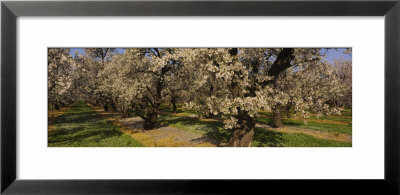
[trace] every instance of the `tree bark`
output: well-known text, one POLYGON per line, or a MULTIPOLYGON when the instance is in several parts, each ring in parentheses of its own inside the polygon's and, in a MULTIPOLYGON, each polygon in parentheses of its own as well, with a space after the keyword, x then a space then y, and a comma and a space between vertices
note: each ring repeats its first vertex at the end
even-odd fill
POLYGON ((58 103, 55 103, 55 107, 54 105, 55 110, 60 110, 61 109, 58 103))
POLYGON ((129 116, 129 114, 128 109, 124 109, 123 111, 122 109, 121 116, 123 118, 128 118, 129 116))
POLYGON ((110 109, 114 112, 118 112, 118 105, 117 107, 118 103, 118 102, 116 98, 114 96, 112 99, 111 97, 110 104, 110 109))
POLYGON ((272 80, 267 80, 261 83, 261 85, 265 86, 270 84, 274 84, 276 81, 276 80, 280 74, 282 72, 291 66, 291 61, 293 60, 294 56, 294 48, 284 48, 279 54, 269 70, 268 69, 267 75, 270 76, 274 77, 274 79, 272 80))
POLYGON ((288 103, 286 106, 286 112, 287 118, 291 118, 291 113, 290 112, 292 105, 292 103, 288 103))
POLYGON ((172 112, 176 113, 177 112, 176 99, 175 97, 172 97, 171 100, 173 107, 172 112))
POLYGON ((228 146, 233 147, 250 147, 255 133, 255 120, 251 117, 245 112, 242 112, 242 113, 238 115, 238 121, 239 127, 235 129, 232 136, 229 141, 228 146))
POLYGON ((109 110, 108 105, 106 104, 104 104, 103 108, 105 112, 108 112, 109 110))
POLYGON ((274 111, 273 116, 272 127, 277 128, 282 127, 283 125, 282 119, 283 117, 283 112, 280 110, 276 110, 278 111, 274 111))
POLYGON ((146 130, 154 129, 157 119, 157 114, 156 112, 152 112, 148 114, 146 114, 146 116, 144 120, 145 120, 143 128, 146 130))

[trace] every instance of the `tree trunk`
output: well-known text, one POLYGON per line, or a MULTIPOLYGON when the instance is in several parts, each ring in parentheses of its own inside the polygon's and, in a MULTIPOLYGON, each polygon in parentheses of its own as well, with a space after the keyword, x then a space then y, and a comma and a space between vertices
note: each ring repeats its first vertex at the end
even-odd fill
POLYGON ((290 112, 292 105, 293 104, 289 103, 286 105, 286 112, 287 118, 291 118, 291 113, 290 112))
POLYGON ((254 136, 255 131, 255 120, 246 113, 243 113, 238 116, 238 121, 239 127, 234 131, 232 136, 228 144, 228 146, 233 147, 250 147, 254 136))
POLYGON ((176 113, 177 111, 176 100, 177 99, 173 97, 172 99, 171 97, 171 103, 172 101, 173 108, 172 112, 176 113))
POLYGON ((51 110, 53 110, 54 112, 55 108, 55 103, 52 103, 50 106, 51 110))
POLYGON ((103 108, 105 112, 108 112, 109 110, 108 105, 106 104, 104 104, 103 108))
POLYGON ((124 109, 123 111, 122 109, 121 116, 123 118, 128 118, 129 116, 129 114, 128 109, 124 109))
POLYGON ((118 110, 118 106, 117 108, 118 103, 116 99, 115 98, 111 98, 113 99, 110 101, 110 108, 113 112, 117 112, 118 110))
POLYGON ((210 119, 214 118, 215 115, 212 113, 210 113, 206 115, 205 118, 210 119))
POLYGON ((275 111, 273 114, 273 116, 272 127, 277 128, 282 127, 283 125, 282 119, 283 117, 283 112, 281 111, 275 111))
POLYGON ((54 107, 56 111, 57 110, 60 110, 61 109, 58 103, 56 103, 54 107))
POLYGON ((147 130, 149 130, 154 128, 157 120, 157 112, 154 112, 150 113, 146 115, 144 124, 143 128, 147 130))

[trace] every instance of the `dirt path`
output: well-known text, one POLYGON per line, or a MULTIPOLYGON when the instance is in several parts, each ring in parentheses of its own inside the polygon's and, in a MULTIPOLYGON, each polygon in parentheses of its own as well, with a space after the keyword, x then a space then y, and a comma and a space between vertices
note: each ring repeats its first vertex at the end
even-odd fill
POLYGON ((105 112, 103 108, 94 106, 88 103, 89 106, 102 116, 106 118, 116 125, 120 127, 122 132, 131 136, 146 146, 153 147, 213 147, 217 145, 206 137, 202 135, 187 131, 182 130, 175 128, 167 126, 163 126, 156 128, 152 130, 144 130, 143 127, 144 120, 138 117, 126 118, 121 118, 118 113, 105 112))
POLYGON ((256 127, 264 128, 268 128, 270 130, 278 132, 287 133, 301 133, 315 137, 321 139, 333 140, 342 142, 351 143, 352 141, 352 137, 351 135, 333 132, 321 131, 306 129, 297 128, 293 127, 286 126, 279 128, 272 128, 271 126, 264 124, 256 123, 256 127))

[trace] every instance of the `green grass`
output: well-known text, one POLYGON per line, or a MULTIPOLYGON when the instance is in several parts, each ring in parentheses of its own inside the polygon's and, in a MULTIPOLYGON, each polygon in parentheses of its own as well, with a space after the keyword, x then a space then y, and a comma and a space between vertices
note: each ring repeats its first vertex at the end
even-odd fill
POLYGON ((312 116, 310 117, 311 119, 328 120, 337 121, 341 122, 352 123, 352 111, 350 109, 346 109, 341 112, 341 115, 322 116, 322 117, 317 118, 316 116, 312 116))
POLYGON ((325 131, 342 133, 352 135, 352 126, 351 124, 347 125, 342 125, 325 123, 311 122, 306 123, 308 124, 304 124, 303 121, 293 120, 288 119, 284 119, 283 122, 285 125, 292 126, 305 129, 309 129, 321 131, 325 131))
MULTIPOLYGON (((273 147, 277 147, 281 146, 286 147, 351 147, 352 143, 348 143, 331 140, 319 139, 312 136, 300 133, 282 133, 273 131, 268 129, 256 128, 254 139, 252 146, 273 147)), ((173 110, 169 105, 163 105, 162 109, 165 113, 159 115, 159 120, 161 124, 171 126, 179 129, 193 132, 205 135, 215 140, 223 142, 227 142, 232 135, 232 131, 223 128, 223 123, 218 121, 202 121, 196 118, 182 117, 174 116, 167 114, 173 110)), ((302 121, 290 119, 283 119, 284 125, 291 126, 299 128, 343 133, 352 135, 351 114, 350 110, 343 111, 341 116, 330 116, 320 117, 321 121, 322 119, 346 122, 350 122, 350 125, 344 125, 313 122, 309 122, 306 126, 302 121), (342 116, 349 117, 347 118, 342 118, 342 116)), ((255 120, 261 123, 271 124, 272 112, 259 111, 260 117, 255 120)), ((196 112, 192 111, 183 111, 180 105, 178 105, 177 113, 188 113, 192 114, 196 112)))
POLYGON ((48 146, 51 147, 129 147, 142 146, 142 144, 128 135, 126 135, 121 132, 119 127, 113 124, 99 115, 91 108, 82 102, 78 102, 69 110, 67 112, 55 119, 55 131, 51 133, 48 139, 48 146))
POLYGON ((222 141, 223 142, 227 142, 232 132, 223 128, 223 123, 218 121, 201 121, 197 118, 183 117, 172 116, 167 114, 160 114, 159 117, 159 121, 162 125, 166 125, 179 129, 192 132, 199 134, 204 135, 214 140, 222 141))
MULTIPOLYGON (((350 143, 340 142, 331 140, 319 139, 312 136, 299 133, 282 133, 273 131, 268 129, 260 128, 256 128, 254 139, 252 146, 257 147, 350 147, 353 145, 350 143)), ((227 142, 232 135, 232 131, 223 128, 223 123, 218 121, 202 121, 196 118, 182 117, 173 116, 166 114, 162 114, 158 116, 161 124, 166 125, 180 129, 193 132, 204 135, 217 141, 223 142, 227 142)))
POLYGON ((350 143, 340 142, 331 140, 319 139, 312 136, 299 133, 282 133, 263 128, 256 128, 254 139, 251 146, 260 147, 350 147, 353 145, 350 143))
MULTIPOLYGON (((305 125, 304 122, 300 120, 288 119, 283 119, 283 124, 287 126, 297 127, 298 128, 316 130, 321 131, 325 131, 341 133, 352 135, 352 127, 351 118, 338 118, 341 116, 328 116, 324 117, 321 117, 318 119, 323 120, 331 120, 345 122, 349 122, 349 124, 347 125, 335 124, 327 123, 309 122, 305 125)), ((256 121, 260 123, 269 124, 272 122, 270 117, 272 117, 272 113, 268 112, 259 112, 260 117, 256 118, 256 121)), ((345 112, 343 116, 345 116, 349 117, 348 112, 345 112)), ((311 117, 312 119, 316 119, 315 117, 311 117)), ((350 111, 350 115, 351 117, 351 113, 350 111)))
POLYGON ((337 121, 339 122, 352 123, 352 119, 350 116, 350 118, 338 116, 325 116, 321 117, 311 116, 310 119, 323 120, 337 121))
MULTIPOLYGON (((92 109, 82 102, 78 102, 68 111, 55 120, 56 130, 49 136, 48 143, 50 147, 72 147, 70 146, 83 147, 89 146, 96 147, 123 147, 142 146, 142 144, 135 140, 130 136, 123 134, 118 127, 100 116, 92 109)), ((300 133, 282 133, 263 128, 256 128, 252 146, 257 147, 351 147, 352 143, 347 143, 331 140, 319 139, 312 136, 300 133)), ((169 105, 162 105, 162 113, 158 115, 158 122, 163 125, 167 125, 175 128, 200 134, 217 141, 222 142, 227 142, 232 135, 232 130, 224 130, 222 121, 206 121, 196 118, 175 116, 171 113, 172 109, 169 105)), ((345 111, 342 118, 339 116, 320 117, 319 119, 333 120, 335 119, 350 123, 349 125, 342 125, 325 123, 309 122, 306 126, 302 121, 290 119, 284 119, 284 125, 307 129, 311 129, 323 131, 330 131, 344 133, 351 135, 351 111, 345 111)), ((256 118, 257 122, 270 124, 272 113, 268 112, 259 112, 262 117, 256 118)), ((178 105, 177 113, 199 114, 194 111, 185 111, 181 109, 181 105, 178 105)))

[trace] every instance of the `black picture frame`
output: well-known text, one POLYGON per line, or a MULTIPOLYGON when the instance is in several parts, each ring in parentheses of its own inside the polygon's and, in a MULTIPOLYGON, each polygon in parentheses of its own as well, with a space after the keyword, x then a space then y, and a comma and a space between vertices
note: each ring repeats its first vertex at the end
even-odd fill
POLYGON ((400 194, 399 176, 400 168, 400 136, 399 132, 400 122, 399 118, 400 114, 400 9, 399 0, 374 1, 365 0, 329 1, 318 0, 312 1, 293 0, 285 1, 268 0, 253 1, 176 1, 1 1, 1 8, 1 174, 1 193, 6 194, 260 194, 272 193, 287 194, 361 194, 365 193, 380 194, 400 194), (24 180, 16 179, 16 119, 17 93, 16 36, 17 30, 16 21, 18 16, 385 16, 385 175, 383 180, 24 180))

